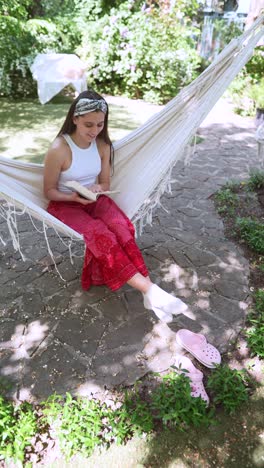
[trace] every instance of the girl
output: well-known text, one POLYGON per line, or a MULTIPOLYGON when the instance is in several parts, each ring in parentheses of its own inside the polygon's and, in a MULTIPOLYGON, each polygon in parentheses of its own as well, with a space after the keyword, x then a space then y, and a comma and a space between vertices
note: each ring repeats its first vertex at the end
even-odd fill
POLYGON ((105 100, 92 89, 81 93, 73 102, 60 131, 47 153, 45 160, 44 183, 44 194, 49 199, 48 212, 78 232, 82 234, 86 245, 85 257, 82 275, 82 288, 87 289, 92 285, 107 285, 112 291, 116 290, 126 283, 142 292, 145 309, 153 310, 159 319, 168 323, 172 321, 172 314, 177 315, 183 313, 193 319, 192 314, 181 300, 169 294, 151 282, 147 269, 140 251, 135 242, 133 225, 111 198, 101 195, 95 203, 82 197, 65 186, 65 182, 74 180, 95 192, 102 192, 110 189, 110 170, 113 163, 113 147, 108 134, 108 106, 105 100))

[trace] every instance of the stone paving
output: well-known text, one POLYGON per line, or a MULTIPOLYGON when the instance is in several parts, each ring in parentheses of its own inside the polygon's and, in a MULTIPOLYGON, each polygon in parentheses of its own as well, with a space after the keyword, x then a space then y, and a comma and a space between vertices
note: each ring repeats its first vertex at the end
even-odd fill
POLYGON ((43 236, 34 230, 30 221, 22 215, 20 220, 21 246, 27 260, 23 263, 19 253, 14 253, 4 222, 0 221, 0 235, 8 241, 0 255, 1 312, 0 345, 0 383, 9 382, 8 392, 13 398, 40 401, 55 391, 59 393, 69 392, 80 395, 96 394, 119 385, 130 385, 150 371, 164 371, 173 364, 175 353, 183 351, 175 344, 175 332, 182 327, 206 334, 208 340, 223 352, 229 349, 243 326, 248 305, 250 301, 248 281, 249 275, 249 266, 240 249, 230 241, 225 239, 222 221, 215 211, 212 195, 228 180, 247 177, 250 169, 258 167, 257 144, 254 137, 255 129, 253 119, 243 118, 232 113, 230 105, 223 100, 218 103, 199 129, 199 136, 203 139, 196 147, 193 158, 188 166, 181 162, 177 163, 173 171, 174 184, 171 194, 164 195, 162 202, 168 213, 161 208, 156 211, 153 223, 138 240, 153 280, 170 292, 174 292, 188 304, 196 316, 196 322, 182 316, 175 317, 174 322, 168 325, 157 321, 154 313, 144 310, 141 294, 126 285, 115 294, 103 287, 92 288, 87 293, 80 288, 83 248, 78 242, 73 248, 78 256, 71 265, 68 249, 51 231, 49 238, 63 281, 58 275, 48 254, 43 236))

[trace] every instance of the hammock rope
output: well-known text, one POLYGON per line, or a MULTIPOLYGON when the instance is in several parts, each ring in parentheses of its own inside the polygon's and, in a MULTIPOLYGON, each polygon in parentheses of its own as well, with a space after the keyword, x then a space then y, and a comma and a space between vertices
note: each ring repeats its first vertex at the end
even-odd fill
MULTIPOLYGON (((172 168, 179 159, 184 158, 187 165, 190 160, 190 148, 186 154, 186 149, 190 140, 195 134, 198 127, 237 74, 250 58, 256 45, 264 34, 264 15, 256 20, 254 24, 239 37, 232 40, 205 71, 195 80, 187 86, 158 113, 150 118, 147 122, 114 144, 115 152, 115 170, 111 185, 112 190, 119 190, 121 193, 112 197, 139 229, 140 234, 146 223, 151 223, 153 209, 157 206, 162 206, 159 200, 165 191, 171 191, 172 180, 171 175, 172 168)), ((46 212, 47 202, 43 195, 43 165, 11 160, 0 156, 0 197, 2 201, 0 216, 5 219, 15 249, 21 253, 17 223, 17 211, 11 208, 15 206, 23 213, 27 213, 31 217, 39 219, 43 224, 44 235, 48 243, 47 229, 51 226, 61 238, 69 238, 64 242, 70 247, 73 240, 82 241, 81 235, 46 212)), ((0 237, 0 241, 4 244, 4 239, 0 237)))

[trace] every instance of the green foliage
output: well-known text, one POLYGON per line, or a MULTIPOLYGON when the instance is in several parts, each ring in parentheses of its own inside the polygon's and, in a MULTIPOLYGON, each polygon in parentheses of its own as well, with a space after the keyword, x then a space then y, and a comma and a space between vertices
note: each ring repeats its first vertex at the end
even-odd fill
POLYGON ((174 12, 179 15, 179 13, 181 13, 188 19, 192 22, 195 20, 202 20, 203 16, 202 11, 204 7, 204 2, 201 0, 177 0, 177 2, 175 2, 174 8, 174 12))
POLYGON ((234 105, 235 112, 243 116, 253 116, 255 112, 254 104, 252 100, 249 95, 249 90, 252 85, 252 79, 250 75, 246 73, 244 68, 236 77, 232 82, 227 91, 231 98, 234 105))
POLYGON ((55 430, 63 452, 68 459, 75 453, 80 452, 88 456, 92 453, 94 449, 100 442, 100 434, 103 429, 103 424, 102 420, 106 416, 106 412, 103 406, 101 407, 95 400, 78 399, 76 400, 67 392, 65 401, 62 406, 62 397, 57 395, 53 395, 45 402, 45 406, 43 412, 48 422, 55 430))
POLYGON ((217 211, 220 213, 225 214, 231 216, 233 215, 238 201, 238 196, 233 192, 232 188, 224 188, 218 192, 217 193, 215 197, 216 198, 217 206, 217 211))
POLYGON ((212 391, 213 395, 213 402, 216 404, 222 404, 225 410, 230 414, 234 413, 235 411, 240 405, 248 400, 248 396, 247 383, 246 375, 244 371, 239 371, 234 369, 230 369, 227 365, 219 365, 212 373, 208 378, 207 387, 212 391))
POLYGON ((118 409, 112 409, 96 400, 89 400, 82 398, 74 399, 68 392, 64 403, 61 396, 53 395, 44 403, 43 413, 47 422, 54 427, 63 452, 67 458, 79 452, 87 456, 91 455, 97 445, 107 446, 114 441, 119 444, 123 443, 135 434, 140 434, 151 431, 153 427, 152 417, 146 403, 137 396, 126 395, 124 403, 118 409))
POLYGON ((30 52, 34 50, 34 39, 29 30, 26 30, 25 23, 14 18, 10 17, 0 16, 0 35, 5 39, 0 42, 0 95, 18 95, 22 92, 23 95, 27 95, 32 90, 33 82, 31 75, 28 68, 30 58, 29 56, 30 52))
POLYGON ((252 86, 249 94, 250 96, 253 100, 255 102, 256 108, 263 109, 264 109, 264 78, 262 78, 259 82, 253 85, 252 86))
POLYGON ((13 404, 6 401, 0 394, 0 460, 7 460, 12 459, 16 462, 24 462, 24 452, 26 447, 30 445, 30 440, 36 433, 37 429, 36 418, 32 406, 26 402, 15 408, 13 404))
POLYGON ((48 18, 52 18, 57 17, 58 13, 63 16, 69 14, 73 14, 76 7, 76 0, 31 0, 31 5, 28 10, 29 10, 29 14, 31 18, 43 17, 48 18))
POLYGON ((59 32, 59 44, 56 45, 60 47, 59 48, 58 52, 63 53, 75 53, 76 48, 79 46, 81 42, 82 32, 86 26, 83 21, 83 19, 78 17, 71 14, 66 14, 64 15, 58 15, 53 19, 55 27, 59 32))
POLYGON ((141 398, 136 388, 134 393, 131 391, 126 393, 123 407, 128 414, 132 424, 134 432, 139 435, 143 433, 151 432, 154 426, 152 413, 151 412, 148 403, 141 398))
POLYGON ((120 407, 114 410, 108 409, 106 420, 108 429, 104 431, 104 437, 106 442, 111 442, 115 441, 118 445, 124 443, 134 435, 141 435, 144 433, 148 433, 152 431, 154 426, 153 423, 153 418, 147 403, 137 394, 133 394, 132 392, 127 392, 125 396, 125 401, 120 407))
MULTIPOLYGON (((259 289, 256 294, 255 297, 256 303, 255 305, 256 311, 262 314, 264 314, 264 291, 263 289, 259 289)), ((264 338, 264 335, 263 336, 264 338)))
POLYGON ((196 76, 200 61, 199 57, 195 49, 193 35, 198 34, 198 30, 190 27, 186 28, 173 12, 164 14, 156 8, 146 8, 142 2, 140 9, 135 7, 131 1, 125 1, 118 9, 112 9, 110 17, 106 15, 96 22, 90 23, 84 32, 82 45, 78 50, 81 56, 89 62, 90 74, 90 83, 108 93, 124 93, 131 97, 142 98, 155 102, 164 102, 176 94, 182 87, 190 82, 196 76))
POLYGON ((214 22, 214 29, 217 33, 218 40, 220 40, 221 45, 221 49, 223 49, 225 45, 227 45, 233 39, 241 35, 243 31, 242 30, 240 26, 235 22, 234 21, 228 22, 224 19, 216 19, 214 22))
MULTIPOLYGON (((240 191, 241 187, 241 182, 236 180, 232 180, 231 178, 231 180, 227 182, 224 186, 224 189, 228 189, 229 190, 233 193, 238 193, 240 191)), ((236 200, 234 201, 237 201, 237 197, 236 200)))
POLYGON ((262 108, 264 107, 263 88, 262 82, 264 73, 264 46, 255 49, 251 59, 247 63, 228 88, 228 92, 230 95, 235 106, 235 111, 244 116, 252 116, 255 112, 255 107, 262 108))
POLYGON ((109 14, 112 8, 118 8, 122 2, 122 0, 75 0, 77 14, 83 17, 87 20, 98 20, 102 15, 109 14))
POLYGON ((32 0, 1 0, 0 5, 0 15, 7 16, 11 16, 19 20, 23 20, 27 19, 28 15, 28 10, 31 4, 32 4, 32 0))
POLYGON ((263 223, 256 221, 251 218, 237 218, 235 224, 239 234, 241 237, 248 245, 252 250, 260 254, 264 254, 264 227, 263 223))
POLYGON ((249 315, 247 320, 250 326, 250 328, 246 331, 247 341, 253 355, 256 355, 263 359, 264 357, 264 289, 259 289, 255 295, 255 311, 249 315))
POLYGON ((30 19, 25 24, 25 30, 31 33, 34 38, 35 49, 36 48, 38 52, 42 52, 57 48, 56 44, 61 41, 60 30, 57 30, 56 25, 52 22, 48 20, 44 19, 30 19))
POLYGON ((262 46, 256 48, 251 58, 247 63, 245 66, 245 71, 248 76, 255 82, 258 82, 263 78, 264 74, 264 46, 262 46))
POLYGON ((256 170, 255 170, 250 173, 250 177, 247 186, 248 184, 248 188, 253 191, 258 190, 264 188, 264 171, 256 170))
POLYGON ((192 425, 197 426, 204 424, 209 424, 211 421, 212 414, 206 410, 206 403, 200 398, 193 398, 191 395, 190 379, 183 374, 179 374, 172 372, 162 377, 162 382, 154 392, 153 391, 151 406, 154 413, 154 418, 161 421, 165 427, 171 427, 176 426, 180 429, 183 429, 192 425))
POLYGON ((255 107, 262 109, 264 108, 264 86, 263 82, 264 66, 264 62, 263 58, 264 54, 264 46, 256 48, 251 58, 247 63, 228 88, 228 92, 230 95, 235 106, 235 112, 244 116, 249 115, 251 116, 255 114, 255 107))

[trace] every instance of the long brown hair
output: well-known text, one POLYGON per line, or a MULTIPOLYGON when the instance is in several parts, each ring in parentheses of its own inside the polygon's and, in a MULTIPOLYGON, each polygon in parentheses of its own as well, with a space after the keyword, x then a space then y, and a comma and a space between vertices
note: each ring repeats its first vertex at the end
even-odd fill
MULTIPOLYGON (((80 99, 86 98, 90 99, 99 100, 101 99, 105 101, 104 98, 92 89, 89 89, 79 94, 77 98, 73 102, 70 107, 68 113, 62 126, 59 132, 58 131, 57 137, 64 135, 62 134, 68 134, 70 135, 75 132, 76 126, 73 121, 73 118, 76 105, 80 99)), ((107 109, 105 116, 104 125, 101 131, 97 137, 105 142, 105 143, 110 145, 110 165, 113 165, 114 157, 114 150, 112 142, 109 136, 108 127, 108 104, 107 109)))

